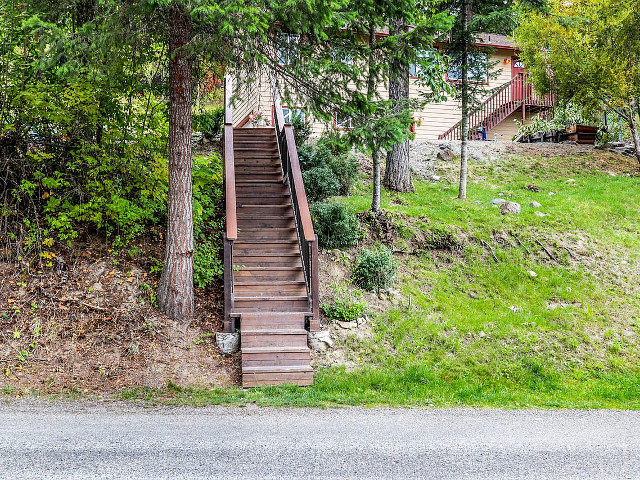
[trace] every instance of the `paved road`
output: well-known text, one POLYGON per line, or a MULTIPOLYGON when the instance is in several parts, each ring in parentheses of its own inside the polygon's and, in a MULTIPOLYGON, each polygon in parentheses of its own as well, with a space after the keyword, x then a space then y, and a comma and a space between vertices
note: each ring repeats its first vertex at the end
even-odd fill
POLYGON ((249 407, 175 408, 148 408, 119 403, 90 404, 19 401, 0 404, 0 479, 90 479, 257 478, 352 478, 519 479, 570 478, 575 479, 640 478, 640 412, 598 411, 514 411, 462 409, 444 410, 426 409, 280 409, 249 407))

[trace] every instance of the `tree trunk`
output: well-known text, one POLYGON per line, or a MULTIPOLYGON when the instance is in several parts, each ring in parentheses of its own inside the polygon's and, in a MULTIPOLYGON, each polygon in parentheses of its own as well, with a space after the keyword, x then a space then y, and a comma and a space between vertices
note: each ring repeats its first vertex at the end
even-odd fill
POLYGON ((381 184, 380 179, 381 175, 380 168, 380 153, 375 147, 372 151, 373 171, 373 196, 372 200, 371 211, 377 214, 381 212, 381 184))
POLYGON ((469 52, 468 25, 471 7, 471 0, 464 0, 461 13, 462 19, 463 40, 461 64, 462 76, 462 89, 461 93, 462 99, 461 140, 461 156, 460 177, 458 198, 462 200, 466 200, 467 192, 467 186, 468 144, 469 131, 468 118, 469 109, 468 86, 468 68, 469 52))
MULTIPOLYGON (((401 192, 410 192, 415 191, 411 182, 411 175, 409 157, 409 141, 407 138, 403 143, 393 146, 391 151, 387 152, 386 167, 384 181, 384 186, 389 189, 401 192)), ((398 58, 394 58, 391 62, 391 72, 389 82, 389 98, 392 102, 394 110, 401 109, 406 109, 409 97, 409 65, 404 59, 398 58)), ((392 21, 391 35, 397 35, 405 31, 407 27, 403 19, 392 21)))
POLYGON ((632 100, 631 104, 630 119, 630 127, 634 143, 635 153, 636 158, 640 165, 640 133, 637 119, 636 118, 636 114, 640 115, 640 106, 636 100, 632 100))
POLYGON ((168 225, 163 270, 158 291, 158 304, 171 319, 180 322, 187 322, 192 318, 194 307, 193 276, 193 259, 194 251, 192 205, 191 115, 191 58, 183 47, 191 40, 191 18, 182 7, 174 5, 171 9, 169 20, 169 95, 170 99, 169 122, 169 178, 168 201, 168 225))

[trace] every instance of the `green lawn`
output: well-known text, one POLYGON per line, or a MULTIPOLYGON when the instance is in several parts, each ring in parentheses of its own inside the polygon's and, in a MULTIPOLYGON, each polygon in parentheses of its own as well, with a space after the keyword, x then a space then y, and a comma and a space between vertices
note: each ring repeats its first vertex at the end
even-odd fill
MULTIPOLYGON (((124 396, 193 404, 254 402, 273 405, 405 405, 525 407, 640 408, 640 358, 639 354, 640 308, 640 178, 634 174, 609 174, 606 168, 593 169, 594 156, 558 158, 518 158, 493 166, 472 164, 468 201, 458 201, 453 167, 443 173, 445 180, 437 183, 417 182, 415 194, 384 194, 383 208, 394 216, 399 234, 394 248, 408 252, 396 254, 400 267, 396 287, 403 293, 400 304, 373 318, 371 338, 348 337, 339 342, 357 368, 332 367, 319 370, 313 388, 282 387, 245 390, 200 391, 175 387, 170 392, 130 391, 124 396), (451 251, 412 248, 413 235, 447 231, 461 246, 451 251), (522 205, 522 214, 503 216, 489 203, 500 194, 522 205), (538 209, 529 206, 534 200, 543 204, 538 209), (535 216, 535 209, 548 214, 543 217, 535 216), (498 261, 494 261, 488 246, 492 246, 498 261)), ((370 186, 362 182, 354 196, 339 199, 361 212, 370 206, 370 186)))

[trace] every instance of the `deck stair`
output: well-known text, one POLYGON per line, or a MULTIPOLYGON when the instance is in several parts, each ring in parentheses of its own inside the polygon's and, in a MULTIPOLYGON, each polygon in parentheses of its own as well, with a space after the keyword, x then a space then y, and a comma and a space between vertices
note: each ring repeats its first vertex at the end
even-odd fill
POLYGON ((248 387, 286 383, 309 385, 313 383, 313 371, 310 365, 310 353, 307 343, 307 329, 317 329, 317 241, 311 225, 294 142, 292 127, 280 120, 276 127, 256 128, 235 128, 225 121, 225 198, 227 218, 225 241, 225 331, 240 329, 242 360, 242 385, 248 387))
MULTIPOLYGON (((553 108, 556 98, 555 94, 539 95, 533 89, 527 74, 518 73, 508 82, 500 86, 492 92, 490 96, 468 114, 469 138, 472 138, 474 132, 482 127, 487 133, 516 111, 521 110, 523 118, 526 118, 526 112, 536 112, 553 108)), ((439 136, 438 139, 451 140, 460 140, 462 136, 462 121, 461 120, 439 136)))

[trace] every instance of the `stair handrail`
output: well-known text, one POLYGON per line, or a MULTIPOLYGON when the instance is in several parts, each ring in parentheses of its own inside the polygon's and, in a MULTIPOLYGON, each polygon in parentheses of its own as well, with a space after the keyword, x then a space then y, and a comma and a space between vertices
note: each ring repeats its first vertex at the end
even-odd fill
POLYGON ((223 236, 224 276, 224 332, 235 332, 235 324, 230 315, 234 305, 233 252, 233 243, 237 238, 237 216, 234 149, 233 130, 233 108, 231 102, 233 87, 233 78, 226 74, 224 87, 225 109, 223 135, 223 177, 226 227, 223 236))
POLYGON ((305 190, 296 146, 293 126, 285 122, 281 100, 276 79, 271 77, 274 111, 274 119, 279 151, 284 177, 288 182, 290 188, 296 226, 299 240, 305 279, 310 302, 310 308, 313 315, 309 324, 309 330, 314 331, 319 330, 319 284, 317 236, 314 231, 305 190))
MULTIPOLYGON (((498 108, 506 104, 514 102, 510 95, 512 86, 517 82, 523 83, 522 90, 524 98, 524 84, 522 74, 518 73, 511 80, 497 87, 489 97, 485 100, 468 115, 469 123, 469 131, 481 125, 482 121, 478 118, 483 117, 485 118, 498 108), (495 107, 485 116, 479 114, 488 110, 488 107, 495 107), (509 95, 504 94, 509 90, 509 95)), ((460 139, 463 132, 455 132, 458 129, 461 127, 462 120, 460 120, 446 131, 438 136, 438 139, 447 139, 454 131, 453 139, 460 139)))

